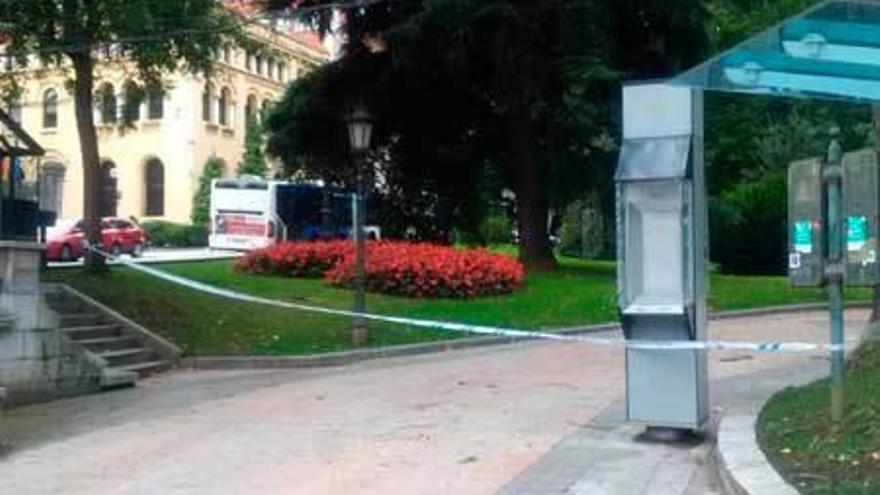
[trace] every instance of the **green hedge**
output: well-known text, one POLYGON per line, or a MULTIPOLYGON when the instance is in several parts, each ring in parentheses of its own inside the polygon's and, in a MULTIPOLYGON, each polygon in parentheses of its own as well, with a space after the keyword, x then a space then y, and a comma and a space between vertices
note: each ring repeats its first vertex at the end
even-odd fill
POLYGON ((148 221, 141 225, 146 232, 151 245, 157 247, 203 247, 207 246, 208 236, 208 230, 205 226, 187 225, 161 221, 148 221))

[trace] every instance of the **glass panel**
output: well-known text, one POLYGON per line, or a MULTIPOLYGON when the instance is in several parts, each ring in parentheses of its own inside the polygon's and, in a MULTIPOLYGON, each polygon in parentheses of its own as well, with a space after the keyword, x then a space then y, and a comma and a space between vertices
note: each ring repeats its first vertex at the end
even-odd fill
POLYGON ((671 82, 709 90, 763 94, 798 97, 813 97, 859 101, 880 101, 880 4, 873 2, 846 0, 831 0, 760 34, 715 58, 675 78, 671 82))
POLYGON ((626 140, 621 150, 616 177, 618 181, 655 180, 662 179, 680 179, 686 175, 690 148, 690 137, 682 137, 626 140))
POLYGON ((879 184, 877 156, 875 150, 865 150, 848 154, 844 157, 843 204, 846 231, 845 244, 845 280, 848 285, 874 286, 877 278, 877 236, 878 186, 879 184))

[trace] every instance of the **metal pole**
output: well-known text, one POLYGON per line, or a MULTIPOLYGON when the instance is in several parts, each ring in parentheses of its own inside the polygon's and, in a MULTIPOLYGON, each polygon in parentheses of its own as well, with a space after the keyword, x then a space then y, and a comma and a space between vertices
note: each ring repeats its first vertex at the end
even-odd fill
MULTIPOLYGON (((366 242, 364 229, 365 217, 365 204, 364 200, 365 192, 364 165, 365 157, 361 152, 355 156, 357 173, 355 198, 353 202, 353 215, 355 224, 354 235, 356 247, 356 272, 354 306, 354 312, 361 314, 366 312, 366 276, 365 272, 366 242)), ((365 344, 367 340, 367 326, 364 317, 356 316, 353 323, 353 333, 352 337, 354 345, 359 346, 365 344)))
POLYGON ((843 388, 844 378, 844 354, 843 271, 844 225, 842 210, 842 149, 838 139, 839 129, 835 128, 831 132, 831 141, 824 173, 827 195, 828 261, 826 265, 826 275, 828 283, 829 305, 831 329, 831 343, 833 347, 831 354, 831 413, 833 422, 838 426, 842 420, 844 396, 843 388))

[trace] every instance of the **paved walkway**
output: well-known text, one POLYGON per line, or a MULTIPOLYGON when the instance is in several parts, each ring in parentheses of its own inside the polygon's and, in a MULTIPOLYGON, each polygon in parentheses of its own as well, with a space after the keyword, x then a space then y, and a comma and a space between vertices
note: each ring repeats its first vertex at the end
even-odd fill
MULTIPOLYGON (((569 493, 578 494, 626 493, 619 487, 664 482, 671 490, 656 493, 713 493, 712 471, 701 464, 711 444, 677 450, 682 455, 670 459, 667 447, 631 442, 638 430, 620 423, 619 407, 624 392, 623 351, 564 343, 536 342, 366 363, 340 369, 269 372, 177 372, 144 382, 139 388, 21 409, 1 417, 0 433, 13 447, 0 464, 3 494, 85 494, 414 494, 569 493), (663 480, 663 462, 690 465, 682 480, 663 480), (553 480, 554 490, 531 491, 538 476, 553 480), (605 476, 604 465, 615 467, 617 476, 605 476)), ((827 321, 822 312, 719 321, 712 324, 712 337, 730 340, 776 339, 820 341, 826 338, 827 321)), ((719 352, 711 357, 711 372, 720 398, 739 389, 719 384, 736 382, 747 393, 751 383, 761 383, 751 373, 811 364, 825 367, 821 361, 804 356, 752 356, 719 352)), ((846 313, 855 331, 868 314, 863 310, 846 313)))

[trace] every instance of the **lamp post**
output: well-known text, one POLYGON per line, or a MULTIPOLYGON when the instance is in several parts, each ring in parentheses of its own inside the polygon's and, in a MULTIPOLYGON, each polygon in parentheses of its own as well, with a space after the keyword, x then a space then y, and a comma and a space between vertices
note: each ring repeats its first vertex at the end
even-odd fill
MULTIPOLYGON (((373 117, 360 105, 346 117, 346 123, 348 128, 350 144, 356 171, 356 189, 353 199, 353 209, 354 237, 356 245, 356 272, 354 306, 354 313, 363 314, 366 310, 366 297, 365 268, 366 242, 364 229, 366 204, 365 199, 366 192, 365 173, 366 156, 370 146, 373 127, 373 117)), ((353 322, 352 339, 354 345, 359 346, 365 344, 368 336, 368 331, 365 318, 356 315, 353 322)))

